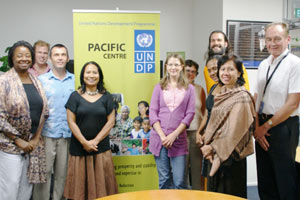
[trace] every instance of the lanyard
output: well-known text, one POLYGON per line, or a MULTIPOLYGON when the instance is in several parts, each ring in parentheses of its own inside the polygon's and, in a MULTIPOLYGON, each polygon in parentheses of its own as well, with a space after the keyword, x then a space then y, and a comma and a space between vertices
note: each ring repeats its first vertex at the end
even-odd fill
POLYGON ((274 74, 277 69, 281 63, 283 59, 284 60, 286 58, 289 53, 287 53, 278 63, 275 68, 270 77, 271 78, 268 78, 270 69, 270 65, 269 65, 266 77, 266 84, 264 88, 263 95, 263 97, 266 91, 266 89, 268 85, 270 82, 270 81, 274 74))

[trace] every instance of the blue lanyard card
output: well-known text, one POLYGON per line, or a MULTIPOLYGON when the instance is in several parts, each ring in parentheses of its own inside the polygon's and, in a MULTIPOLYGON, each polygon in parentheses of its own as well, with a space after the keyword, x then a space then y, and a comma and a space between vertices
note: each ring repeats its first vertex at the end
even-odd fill
POLYGON ((261 101, 259 108, 258 114, 262 114, 262 112, 264 107, 264 103, 265 102, 261 101))

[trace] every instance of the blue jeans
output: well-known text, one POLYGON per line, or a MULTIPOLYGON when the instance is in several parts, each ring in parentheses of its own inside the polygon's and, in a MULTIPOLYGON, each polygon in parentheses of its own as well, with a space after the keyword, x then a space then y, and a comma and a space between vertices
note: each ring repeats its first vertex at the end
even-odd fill
POLYGON ((187 189, 187 187, 185 179, 186 155, 179 156, 173 157, 168 157, 168 151, 164 146, 163 148, 162 146, 159 157, 155 156, 155 159, 157 167, 159 178, 159 188, 162 189, 187 189))

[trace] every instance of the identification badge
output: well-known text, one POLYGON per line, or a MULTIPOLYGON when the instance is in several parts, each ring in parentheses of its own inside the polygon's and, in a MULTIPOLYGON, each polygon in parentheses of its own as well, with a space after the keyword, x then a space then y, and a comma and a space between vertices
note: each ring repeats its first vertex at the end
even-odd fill
POLYGON ((264 103, 265 102, 261 101, 259 108, 258 114, 262 114, 262 112, 264 107, 264 103))

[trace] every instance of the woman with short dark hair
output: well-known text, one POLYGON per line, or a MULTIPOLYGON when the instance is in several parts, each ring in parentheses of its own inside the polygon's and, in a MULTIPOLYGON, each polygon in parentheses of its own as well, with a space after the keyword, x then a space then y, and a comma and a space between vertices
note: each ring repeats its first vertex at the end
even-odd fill
POLYGON ((8 63, 11 69, 0 77, 0 181, 0 199, 8 199, 12 200, 19 199, 30 199, 32 191, 32 183, 42 183, 46 181, 45 172, 45 153, 44 144, 40 137, 43 126, 48 113, 46 96, 39 80, 30 74, 27 70, 33 65, 34 59, 34 53, 33 48, 27 41, 17 41, 10 49, 8 55, 8 63))
POLYGON ((244 84, 242 62, 236 55, 224 55, 218 62, 218 71, 217 75, 219 80, 219 84, 222 85, 220 93, 215 95, 214 100, 214 104, 211 113, 210 119, 207 125, 204 135, 204 145, 201 149, 205 158, 211 162, 208 179, 208 190, 211 191, 229 194, 242 197, 247 199, 246 172, 246 157, 254 152, 253 147, 252 135, 255 127, 255 111, 253 98, 249 92, 245 89, 244 84))

